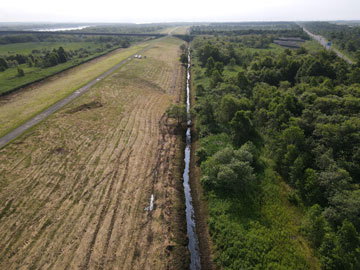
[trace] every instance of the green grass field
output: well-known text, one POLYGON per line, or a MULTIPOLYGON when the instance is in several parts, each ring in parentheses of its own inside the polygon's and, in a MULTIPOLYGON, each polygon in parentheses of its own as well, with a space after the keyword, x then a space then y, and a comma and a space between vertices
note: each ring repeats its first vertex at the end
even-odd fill
POLYGON ((26 43, 16 43, 12 44, 0 45, 0 56, 12 55, 17 53, 22 54, 31 54, 33 50, 38 50, 47 49, 47 50, 58 49, 61 45, 66 51, 71 50, 76 50, 81 48, 85 48, 91 50, 104 46, 104 44, 93 42, 30 42, 26 43))

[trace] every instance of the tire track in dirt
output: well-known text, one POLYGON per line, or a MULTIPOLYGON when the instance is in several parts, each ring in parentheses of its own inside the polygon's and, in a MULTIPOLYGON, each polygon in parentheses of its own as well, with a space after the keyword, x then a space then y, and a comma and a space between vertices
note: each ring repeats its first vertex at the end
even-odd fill
MULTIPOLYGON (((151 99, 148 99, 146 105, 143 105, 143 107, 146 107, 151 110, 154 105, 155 107, 156 102, 153 101, 154 97, 151 97, 151 99)), ((144 144, 145 140, 139 140, 141 141, 141 145, 138 147, 135 148, 138 149, 140 150, 143 149, 143 142, 144 144)), ((143 118, 143 116, 148 114, 148 111, 147 111, 140 116, 140 118, 143 118)), ((135 195, 133 195, 134 197, 134 201, 137 201, 135 195)), ((129 250, 128 247, 124 247, 125 250, 129 250)), ((135 120, 137 123, 138 121, 140 125, 140 121, 138 120, 135 120)), ((130 241, 127 241, 127 244, 130 244, 130 241)), ((137 157, 138 156, 142 156, 138 153, 137 157)), ((145 132, 143 132, 144 137, 145 136, 145 132)), ((134 208, 136 209, 139 207, 137 206, 134 208)), ((131 222, 132 223, 134 223, 133 219, 131 222)), ((144 163, 148 165, 150 163, 144 163)), ((139 169, 139 171, 144 171, 140 169, 139 169)), ((140 177, 134 177, 135 179, 140 177)), ((130 182, 130 178, 128 181, 130 182)), ((126 258, 127 257, 123 258, 126 259, 126 258)), ((144 164, 143 162, 142 164, 144 164)), ((124 210, 123 212, 125 212, 124 210)), ((130 253, 129 251, 128 253, 130 253)), ((137 168, 138 170, 138 167, 137 168)), ((139 201, 140 203, 140 200, 139 201)))
MULTIPOLYGON (((36 210, 36 211, 31 214, 34 216, 35 216, 38 211, 39 210, 45 205, 40 205, 36 210)), ((83 169, 82 168, 79 172, 79 174, 81 174, 83 170, 84 168, 84 167, 83 165, 83 169)), ((24 224, 23 229, 25 229, 26 228, 28 224, 24 224)), ((76 190, 76 186, 75 185, 72 189, 72 190, 76 190)), ((70 195, 68 194, 63 198, 66 198, 70 195)), ((43 193, 43 190, 40 190, 39 193, 43 193)), ((90 156, 89 154, 88 159, 91 158, 91 154, 90 156)), ((84 164, 86 163, 85 161, 84 164)), ((49 168, 48 166, 47 168, 49 168)))
MULTIPOLYGON (((115 171, 115 173, 112 178, 110 185, 110 186, 106 195, 107 199, 107 203, 103 205, 96 227, 96 228, 89 246, 86 256, 85 262, 82 268, 82 269, 87 270, 89 266, 90 258, 93 251, 94 247, 97 237, 99 231, 103 221, 111 202, 110 195, 112 191, 113 186, 116 180, 117 174, 118 176, 118 171, 115 171)), ((127 160, 126 167, 128 167, 129 160, 128 162, 127 160)), ((130 154, 129 157, 130 159, 130 154)))
POLYGON ((41 189, 40 192, 41 193, 43 193, 41 189))
MULTIPOLYGON (((163 154, 164 146, 166 142, 165 135, 164 129, 162 128, 161 127, 162 133, 162 139, 159 139, 158 145, 162 145, 161 146, 157 153, 158 158, 156 158, 157 161, 155 167, 151 172, 150 174, 145 177, 148 178, 152 177, 151 193, 154 193, 154 186, 158 177, 157 177, 159 170, 158 168, 160 163, 163 162, 160 160, 165 159, 167 163, 165 164, 169 164, 169 162, 170 148, 164 147, 168 149, 169 150, 164 153, 166 154, 163 154)), ((169 168, 170 167, 166 166, 163 169, 163 174, 161 175, 166 176, 169 172, 169 168)), ((149 221, 151 224, 151 219, 152 213, 149 213, 150 218, 147 222, 146 220, 145 226, 149 221)), ((159 121, 159 130, 161 126, 162 127, 166 127, 160 123, 163 121, 159 121)), ((131 264, 133 264, 136 257, 134 256, 131 264)), ((151 231, 151 228, 149 227, 148 231, 151 231)), ((174 143, 170 145, 174 147, 174 143)), ((143 245, 141 249, 144 249, 143 245)), ((164 179, 167 177, 163 177, 164 179)), ((164 117, 160 118, 163 119, 163 118, 164 117)), ((164 196, 167 197, 167 195, 164 196)), ((139 235, 138 238, 140 237, 139 235)))
MULTIPOLYGON (((145 142, 146 141, 141 138, 137 139, 139 140, 143 143, 139 146, 141 147, 136 147, 136 149, 143 149, 143 146, 145 142)), ((152 104, 156 104, 156 102, 153 102, 151 99, 150 102, 147 102, 151 104, 151 106, 155 106, 152 104)), ((150 163, 141 163, 146 165, 147 168, 146 167, 145 171, 149 169, 146 169, 150 166, 147 165, 150 163)), ((143 113, 143 115, 141 115, 141 118, 143 118, 143 116, 148 114, 148 110, 147 112, 143 113)), ((116 237, 115 241, 116 244, 119 241, 117 239, 120 237, 116 237)), ((147 104, 144 106, 150 108, 151 111, 152 107, 148 107, 150 106, 147 104)), ((126 213, 125 209, 120 212, 126 213)), ((125 218, 124 216, 123 218, 119 218, 122 220, 126 219, 125 218)), ((143 137, 145 133, 147 133, 148 132, 143 132, 143 137)), ((138 171, 142 171, 145 169, 141 169, 138 171)), ((139 177, 140 176, 136 176, 135 179, 139 177)), ((127 206, 125 205, 122 207, 124 208, 127 206)), ((113 258, 114 256, 115 255, 110 256, 113 258)), ((127 180, 130 181, 130 179, 127 180)), ((117 246, 117 244, 114 245, 117 246)), ((146 120, 145 123, 146 125, 146 120)), ((126 249, 128 248, 123 248, 126 249)))
MULTIPOLYGON (((121 164, 126 161, 127 158, 124 158, 126 159, 119 162, 121 164)), ((125 147, 121 150, 121 154, 122 156, 123 150, 124 152, 125 147)), ((127 120, 126 123, 126 125, 130 122, 132 121, 127 120)), ((120 155, 118 156, 119 160, 121 156, 120 155)), ((128 119, 130 119, 130 116, 132 115, 130 115, 128 119)), ((126 156, 129 157, 129 156, 130 155, 126 156)), ((122 133, 123 135, 123 132, 122 133)))
MULTIPOLYGON (((109 227, 105 245, 103 250, 101 259, 100 264, 98 269, 104 269, 105 260, 105 256, 109 247, 109 245, 113 230, 115 222, 116 216, 117 218, 117 213, 118 207, 120 203, 121 194, 119 191, 117 194, 115 206, 113 212, 111 219, 110 227, 109 227)), ((125 168, 125 172, 124 174, 121 182, 123 183, 126 181, 127 173, 129 169, 129 160, 128 158, 126 164, 125 168)))
MULTIPOLYGON (((133 145, 136 141, 137 137, 137 133, 136 136, 132 136, 132 135, 137 132, 135 131, 139 128, 135 127, 135 126, 137 122, 136 119, 139 112, 139 111, 134 109, 132 111, 132 115, 135 110, 134 120, 130 122, 134 124, 131 126, 131 130, 129 133, 129 138, 134 138, 131 142, 129 139, 124 147, 130 149, 129 156, 128 154, 127 164, 129 161, 130 157, 133 150, 133 145)), ((94 234, 95 239, 96 241, 96 236, 98 233, 100 229, 101 224, 99 223, 98 224, 100 225, 96 227, 96 230, 94 234)), ((85 265, 88 265, 88 262, 89 264, 91 253, 89 257, 89 254, 86 258, 86 262, 85 265)), ((105 219, 106 214, 105 212, 103 216, 101 216, 101 220, 105 219)), ((96 242, 93 243, 91 242, 92 247, 90 247, 91 252, 93 247, 93 246, 95 243, 96 242)), ((136 107, 134 103, 133 109, 136 107)))

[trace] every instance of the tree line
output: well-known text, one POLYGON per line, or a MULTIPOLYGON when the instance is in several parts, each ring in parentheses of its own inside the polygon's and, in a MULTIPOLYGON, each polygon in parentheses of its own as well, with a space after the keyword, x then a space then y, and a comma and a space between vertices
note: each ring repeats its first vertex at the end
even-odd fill
POLYGON ((310 39, 302 30, 299 26, 294 23, 286 22, 271 22, 267 23, 265 22, 263 23, 224 23, 220 24, 216 23, 212 23, 208 25, 196 25, 191 27, 190 32, 191 35, 212 35, 231 36, 235 36, 258 35, 261 39, 261 35, 274 35, 278 37, 300 37, 304 39, 310 39))

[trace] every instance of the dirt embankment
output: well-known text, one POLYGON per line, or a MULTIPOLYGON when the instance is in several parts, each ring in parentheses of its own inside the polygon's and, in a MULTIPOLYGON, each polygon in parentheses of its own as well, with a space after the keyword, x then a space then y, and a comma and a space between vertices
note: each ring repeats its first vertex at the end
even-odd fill
POLYGON ((184 86, 184 70, 178 62, 180 41, 168 37, 144 53, 147 58, 134 60, 95 86, 82 96, 4 148, 0 152, 0 269, 186 269, 186 233, 181 173, 182 151, 178 137, 163 116, 169 104, 180 101, 180 94, 184 86))

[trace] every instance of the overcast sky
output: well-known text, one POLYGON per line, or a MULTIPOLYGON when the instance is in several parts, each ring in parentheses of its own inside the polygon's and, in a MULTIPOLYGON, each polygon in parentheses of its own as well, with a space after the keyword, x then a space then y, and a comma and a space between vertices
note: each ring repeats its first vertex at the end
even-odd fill
POLYGON ((0 6, 0 22, 23 22, 27 21, 34 22, 133 22, 137 23, 152 22, 173 22, 186 21, 190 22, 207 21, 274 21, 317 20, 360 20, 360 0, 262 0, 184 0, 180 1, 162 0, 102 0, 98 1, 88 0, 15 0, 2 0, 0 6))

